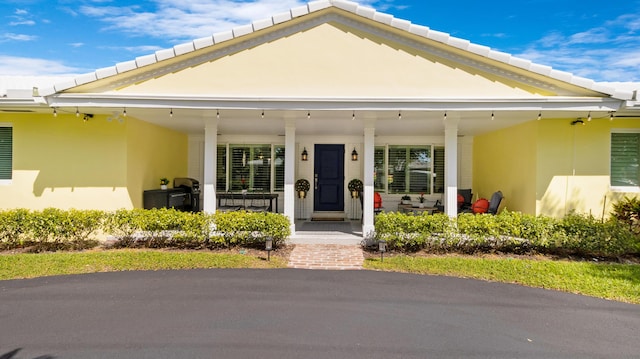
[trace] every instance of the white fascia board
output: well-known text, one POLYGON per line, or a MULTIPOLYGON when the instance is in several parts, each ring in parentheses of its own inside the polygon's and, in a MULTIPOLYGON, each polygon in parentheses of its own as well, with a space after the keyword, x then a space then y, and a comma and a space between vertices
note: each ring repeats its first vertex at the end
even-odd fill
POLYGON ((253 31, 257 31, 265 29, 270 27, 274 25, 274 22, 272 18, 268 18, 256 21, 252 22, 253 31))
POLYGON ((197 50, 208 47, 214 45, 213 37, 212 36, 208 36, 206 37, 200 38, 193 41, 194 46, 196 50, 197 50))
POLYGON ((136 69, 137 67, 135 60, 124 62, 118 63, 116 64, 116 68, 118 72, 118 73, 122 73, 136 69))
POLYGON ((376 12, 373 18, 373 20, 383 24, 391 26, 391 23, 394 18, 392 15, 384 13, 376 12))
POLYGON ((194 51, 195 49, 193 42, 189 42, 187 43, 179 44, 174 46, 174 51, 176 55, 177 56, 178 56, 189 53, 194 51))
POLYGON ((312 1, 307 4, 310 12, 313 12, 317 11, 330 7, 331 5, 330 1, 326 0, 321 0, 317 1, 312 1))
MULTIPOLYGON (((373 20, 374 16, 375 16, 376 10, 372 8, 363 6, 358 6, 355 12, 356 14, 365 18, 373 20)), ((336 5, 336 7, 341 7, 337 5, 336 5)), ((336 3, 335 1, 334 4, 336 3)))
POLYGON ((214 41, 216 44, 227 41, 233 39, 234 36, 232 31, 225 31, 223 32, 215 33, 213 36, 214 41))
POLYGON ((293 8, 290 10, 292 18, 294 18, 306 15, 309 13, 308 6, 304 5, 306 6, 301 6, 293 8))
POLYGON ((148 66, 157 62, 157 59, 154 53, 149 55, 141 56, 136 58, 136 62, 138 67, 148 66))
POLYGON ((289 11, 290 12, 285 12, 277 14, 273 16, 272 17, 274 25, 282 23, 288 21, 292 19, 291 12, 289 11))
POLYGON ((254 31, 253 29, 253 25, 250 24, 246 25, 238 26, 232 29, 233 35, 237 38, 246 35, 250 34, 254 31))
POLYGON ((110 67, 107 67, 96 70, 95 72, 98 79, 106 78, 117 74, 117 70, 114 65, 110 67))
POLYGON ((596 97, 548 97, 521 99, 517 98, 448 98, 444 99, 432 98, 277 98, 211 97, 178 95, 172 96, 140 95, 98 94, 62 94, 50 98, 50 106, 82 106, 105 107, 172 108, 211 109, 259 109, 298 110, 302 109, 313 110, 396 110, 400 108, 410 110, 433 111, 499 111, 503 110, 522 111, 538 110, 571 111, 618 111, 624 103, 616 99, 596 97))
POLYGON ((175 57, 175 53, 173 48, 168 48, 170 49, 166 49, 160 50, 155 52, 155 55, 158 61, 163 61, 175 57))
POLYGON ((91 73, 89 73, 81 75, 75 78, 75 81, 76 85, 80 85, 84 84, 97 80, 97 77, 95 72, 91 73))

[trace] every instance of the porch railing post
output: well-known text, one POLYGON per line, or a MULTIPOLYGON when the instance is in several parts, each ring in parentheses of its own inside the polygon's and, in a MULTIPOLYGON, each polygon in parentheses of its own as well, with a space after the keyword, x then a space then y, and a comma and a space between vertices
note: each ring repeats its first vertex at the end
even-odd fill
POLYGON ((445 211, 449 217, 457 217, 457 198, 458 154, 458 140, 457 136, 459 119, 451 114, 446 119, 444 124, 445 128, 445 196, 444 201, 445 211))
POLYGON ((203 200, 203 211, 209 213, 215 213, 217 205, 215 190, 216 177, 217 145, 217 129, 218 123, 217 118, 208 118, 205 123, 204 154, 204 185, 202 186, 203 200))

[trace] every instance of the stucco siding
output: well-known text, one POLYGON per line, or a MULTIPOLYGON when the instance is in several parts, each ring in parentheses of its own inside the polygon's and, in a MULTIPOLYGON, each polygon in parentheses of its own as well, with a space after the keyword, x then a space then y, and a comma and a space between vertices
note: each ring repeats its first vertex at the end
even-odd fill
POLYGON ((624 196, 637 194, 612 191, 610 184, 610 140, 612 128, 640 128, 636 120, 624 119, 609 120, 601 118, 572 125, 570 119, 541 121, 538 133, 538 160, 537 213, 559 217, 571 212, 589 213, 597 217, 607 217, 611 210, 611 204, 624 196))
POLYGON ((72 114, 60 114, 55 118, 50 114, 0 114, 0 122, 11 123, 13 127, 13 177, 10 185, 0 185, 0 207, 5 209, 12 208, 42 209, 47 207, 87 209, 93 208, 112 209, 132 206, 126 188, 125 146, 124 137, 125 128, 122 124, 109 122, 102 117, 95 117, 86 122, 72 114))
POLYGON ((227 55, 184 69, 118 89, 120 93, 140 94, 155 93, 226 96, 235 97, 373 97, 474 97, 479 96, 516 97, 528 97, 539 91, 483 72, 465 67, 446 59, 401 43, 391 41, 338 23, 325 23, 316 27, 242 50, 238 49, 227 55))
POLYGON ((535 213, 536 158, 536 132, 537 122, 530 122, 474 137, 473 146, 473 187, 474 199, 481 198, 489 199, 494 192, 500 190, 505 197, 500 207, 515 211, 520 211, 531 214, 535 213))
POLYGON ((143 190, 158 189, 160 185, 160 178, 166 177, 171 181, 176 177, 186 177, 188 173, 188 135, 128 117, 126 138, 127 146, 127 156, 126 160, 127 172, 127 184, 133 207, 143 207, 143 190))

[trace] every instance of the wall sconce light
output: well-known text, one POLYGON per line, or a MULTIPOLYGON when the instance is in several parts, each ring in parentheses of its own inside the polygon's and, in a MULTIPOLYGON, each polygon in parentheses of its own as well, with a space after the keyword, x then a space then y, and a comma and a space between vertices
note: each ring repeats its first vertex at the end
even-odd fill
POLYGON ((378 248, 381 254, 381 263, 383 260, 384 254, 386 251, 386 241, 384 240, 379 240, 378 242, 379 248, 378 248))
POLYGON ((571 125, 581 124, 583 125, 585 124, 583 120, 581 119, 577 119, 573 121, 572 120, 571 125))
POLYGON ((352 161, 357 161, 358 159, 358 154, 354 146, 354 149, 351 154, 351 157, 352 161))
POLYGON ((267 238, 266 236, 265 249, 268 254, 268 261, 270 261, 270 252, 271 252, 273 248, 272 246, 273 242, 273 238, 269 236, 267 238))
POLYGON ((308 153, 306 149, 306 147, 305 147, 302 152, 301 155, 301 160, 303 161, 307 161, 308 159, 308 153))

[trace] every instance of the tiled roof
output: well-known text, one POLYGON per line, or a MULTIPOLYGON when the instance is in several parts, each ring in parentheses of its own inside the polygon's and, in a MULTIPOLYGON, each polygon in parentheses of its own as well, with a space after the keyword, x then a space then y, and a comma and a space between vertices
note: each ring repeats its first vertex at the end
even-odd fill
POLYGON ((615 98, 628 100, 632 98, 634 92, 607 86, 584 77, 579 77, 567 72, 556 70, 548 66, 537 64, 525 59, 521 58, 461 39, 442 32, 432 30, 427 27, 413 24, 406 20, 396 18, 389 14, 379 12, 374 9, 360 5, 356 2, 341 0, 321 0, 310 2, 303 6, 293 8, 286 12, 223 32, 177 45, 172 48, 160 50, 152 54, 136 58, 135 60, 119 63, 111 67, 99 69, 94 72, 79 76, 69 81, 55 84, 52 88, 41 89, 41 95, 49 95, 98 80, 143 67, 247 35, 327 8, 334 7, 383 24, 459 49, 538 74, 573 85, 609 95, 615 98))

